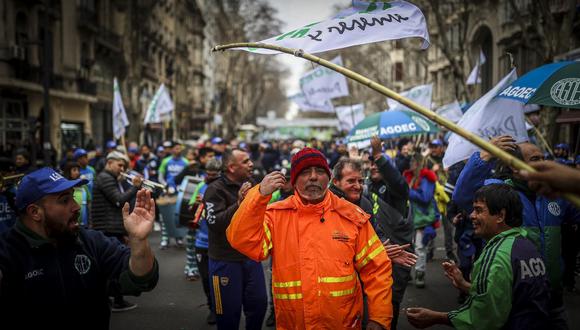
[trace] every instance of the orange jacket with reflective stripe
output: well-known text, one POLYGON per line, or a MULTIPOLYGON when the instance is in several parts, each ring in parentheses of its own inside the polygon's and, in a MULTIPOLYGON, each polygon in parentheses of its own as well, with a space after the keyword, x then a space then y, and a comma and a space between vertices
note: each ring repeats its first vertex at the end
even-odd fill
POLYGON ((235 214, 226 232, 228 240, 233 247, 253 260, 260 261, 266 259, 271 253, 273 260, 273 278, 272 283, 276 317, 276 324, 279 329, 341 329, 360 328, 363 315, 362 282, 368 299, 369 318, 389 330, 392 316, 391 288, 392 284, 391 263, 382 244, 368 220, 369 216, 360 208, 328 191, 322 203, 304 205, 299 197, 293 196, 268 206, 269 196, 261 196, 258 185, 250 190, 235 214))

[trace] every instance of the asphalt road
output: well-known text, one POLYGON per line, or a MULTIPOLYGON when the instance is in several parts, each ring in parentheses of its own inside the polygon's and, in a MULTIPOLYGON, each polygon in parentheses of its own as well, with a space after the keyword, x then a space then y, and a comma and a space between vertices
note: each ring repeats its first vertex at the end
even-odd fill
MULTIPOLYGON (((207 308, 201 282, 190 282, 185 279, 183 271, 185 260, 185 250, 172 246, 166 250, 159 250, 159 232, 154 232, 151 239, 160 267, 160 279, 156 288, 151 292, 143 294, 139 297, 127 297, 127 299, 138 304, 138 308, 122 313, 113 313, 111 319, 111 330, 150 329, 165 329, 169 330, 190 329, 200 330, 217 328, 206 324, 207 308)), ((457 307, 457 292, 443 275, 440 264, 444 255, 442 240, 443 233, 438 233, 436 241, 437 250, 434 261, 428 264, 427 270, 426 289, 417 289, 410 283, 407 290, 403 307, 421 306, 440 311, 448 311, 457 307)), ((570 329, 580 329, 580 294, 566 294, 565 299, 568 312, 570 329)), ((398 329, 405 330, 414 328, 407 323, 405 315, 401 315, 398 329)), ((442 326, 429 329, 450 329, 442 326)), ((244 329, 242 320, 240 329, 244 329)), ((264 329, 273 329, 265 326, 264 329)))

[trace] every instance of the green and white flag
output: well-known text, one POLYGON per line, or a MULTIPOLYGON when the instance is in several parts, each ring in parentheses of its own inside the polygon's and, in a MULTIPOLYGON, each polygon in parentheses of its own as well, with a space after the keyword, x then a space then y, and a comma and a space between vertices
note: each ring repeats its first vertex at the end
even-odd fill
MULTIPOLYGON (((420 85, 399 93, 401 97, 402 96, 428 109, 431 109, 432 97, 432 84, 427 84, 425 85, 420 85)), ((412 110, 391 98, 387 98, 387 103, 389 107, 389 111, 394 110, 403 110, 412 111, 412 110)))
POLYGON ((115 139, 118 139, 125 134, 125 127, 129 125, 129 123, 123 103, 118 82, 116 76, 114 79, 114 88, 113 111, 113 116, 112 120, 113 124, 113 132, 115 139))
POLYGON ((302 92, 298 93, 287 98, 296 104, 302 112, 317 112, 334 113, 334 108, 332 103, 330 99, 322 99, 315 103, 310 102, 302 92))
POLYGON ((174 104, 165 85, 161 83, 161 85, 155 94, 147 110, 144 122, 145 124, 150 123, 158 123, 169 120, 171 118, 171 114, 174 109, 174 104))
MULTIPOLYGON (((405 1, 378 2, 358 1, 354 0, 351 7, 341 12, 334 17, 323 21, 312 23, 277 36, 262 41, 259 43, 271 44, 296 49, 300 49, 307 53, 317 53, 359 45, 383 41, 414 37, 423 39, 422 49, 426 49, 430 44, 426 20, 420 9, 414 5, 405 1)), ((264 54, 277 54, 281 52, 266 49, 246 48, 237 48, 247 51, 264 54)))
MULTIPOLYGON (((303 92, 307 99, 311 103, 321 103, 325 100, 349 95, 348 84, 345 76, 333 70, 327 68, 323 66, 320 66, 315 69, 308 72, 300 79, 300 85, 303 92)), ((342 66, 342 58, 339 56, 330 61, 333 63, 342 66)))

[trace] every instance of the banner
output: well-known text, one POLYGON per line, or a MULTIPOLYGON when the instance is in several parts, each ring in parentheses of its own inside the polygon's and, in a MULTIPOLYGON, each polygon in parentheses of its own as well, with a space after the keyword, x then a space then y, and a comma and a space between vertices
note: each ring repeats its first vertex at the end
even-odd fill
MULTIPOLYGON (((528 141, 528 135, 526 131, 523 109, 524 105, 520 102, 513 100, 495 97, 499 93, 510 84, 517 79, 516 69, 514 69, 491 90, 472 105, 465 113, 457 125, 487 140, 500 135, 511 135, 517 143, 528 141)), ((452 134, 449 139, 449 145, 443 159, 443 166, 447 168, 460 161, 467 159, 475 152, 480 149, 470 142, 456 134, 452 134)))
MULTIPOLYGON (((300 85, 303 92, 307 99, 312 103, 320 103, 320 101, 349 95, 347 80, 345 76, 335 71, 322 66, 306 73, 300 80, 300 85)), ((341 57, 339 56, 330 61, 341 66, 343 65, 341 57)))
POLYGON ((311 112, 315 111, 317 112, 334 113, 334 108, 332 103, 329 99, 323 100, 319 100, 323 102, 314 104, 309 101, 302 92, 293 95, 288 97, 288 99, 295 103, 299 107, 301 111, 306 112, 311 112))
MULTIPOLYGON (((400 93, 399 94, 403 97, 407 98, 412 101, 428 109, 431 109, 432 99, 432 84, 428 84, 426 85, 421 85, 400 93)), ((388 111, 395 110, 401 110, 414 111, 409 108, 390 98, 387 98, 387 103, 389 108, 388 111)))
POLYGON ((147 110, 144 122, 145 124, 150 123, 157 123, 171 119, 171 114, 174 109, 174 105, 169 93, 163 83, 161 85, 154 96, 147 110))
POLYGON ((112 120, 113 124, 113 132, 115 139, 118 139, 125 134, 125 127, 129 125, 129 123, 123 103, 121 94, 117 79, 115 76, 114 81, 114 87, 113 112, 112 120))
POLYGON ((364 111, 364 104, 356 104, 351 106, 340 106, 335 108, 338 120, 339 120, 339 129, 349 131, 354 128, 354 126, 360 122, 365 118, 364 111))
POLYGON ((478 58, 474 67, 470 73, 466 82, 467 85, 473 85, 481 83, 481 66, 486 62, 486 58, 481 49, 480 52, 479 58, 478 58))
POLYGON ((457 100, 453 102, 442 106, 438 108, 437 108, 435 112, 439 115, 453 122, 453 123, 457 123, 461 118, 463 115, 463 113, 460 106, 458 101, 457 100))
MULTIPOLYGON (((259 42, 302 50, 312 54, 359 45, 383 41, 414 37, 423 39, 422 49, 426 49, 430 42, 425 17, 419 8, 412 4, 404 1, 379 2, 353 1, 353 5, 330 19, 309 24, 280 35, 259 42)), ((267 49, 245 48, 237 49, 263 54, 277 54, 281 52, 267 49)))

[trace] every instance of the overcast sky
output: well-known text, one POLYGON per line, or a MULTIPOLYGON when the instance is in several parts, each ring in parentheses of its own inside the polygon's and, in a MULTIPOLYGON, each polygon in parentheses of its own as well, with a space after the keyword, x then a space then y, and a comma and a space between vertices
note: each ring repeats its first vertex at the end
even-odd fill
MULTIPOLYGON (((269 0, 272 5, 278 10, 278 16, 286 25, 283 30, 285 32, 290 31, 295 28, 303 26, 307 24, 325 19, 329 17, 333 14, 333 9, 334 5, 338 5, 345 6, 351 3, 351 0, 269 0)), ((280 61, 290 69, 291 74, 286 82, 287 90, 287 94, 290 95, 299 91, 299 77, 303 74, 306 60, 297 58, 291 55, 283 54, 277 55, 280 61)), ((297 110, 294 106, 292 113, 297 110)))

